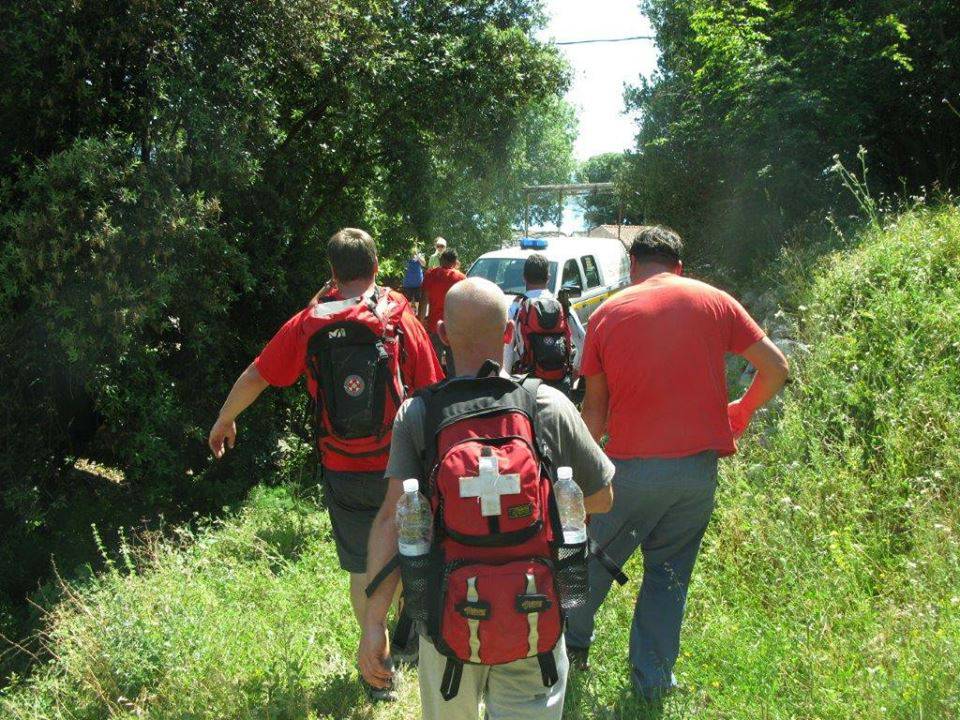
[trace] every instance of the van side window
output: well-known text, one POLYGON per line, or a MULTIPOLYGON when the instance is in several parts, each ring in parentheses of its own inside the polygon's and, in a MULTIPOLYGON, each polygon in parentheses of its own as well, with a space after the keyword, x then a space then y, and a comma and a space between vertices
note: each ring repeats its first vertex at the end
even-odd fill
POLYGON ((561 288, 565 285, 572 284, 579 286, 583 289, 583 283, 578 265, 576 259, 571 259, 565 262, 561 279, 561 288))
POLYGON ((599 272, 595 260, 593 256, 588 255, 581 257, 584 269, 586 280, 586 288, 591 288, 599 286, 601 283, 599 272))

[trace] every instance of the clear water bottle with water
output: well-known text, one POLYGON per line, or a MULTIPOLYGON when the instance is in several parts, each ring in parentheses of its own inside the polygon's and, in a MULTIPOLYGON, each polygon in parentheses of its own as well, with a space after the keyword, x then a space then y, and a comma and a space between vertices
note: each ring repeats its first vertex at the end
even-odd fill
POLYGON ((403 485, 404 492, 397 504, 396 518, 399 535, 399 552, 406 556, 420 556, 428 553, 432 544, 433 522, 432 514, 429 502, 419 491, 419 482, 416 478, 404 480, 403 485))
POLYGON ((557 481, 554 486, 554 490, 563 532, 563 542, 568 545, 586 542, 586 515, 583 494, 580 488, 572 479, 572 468, 566 466, 557 468, 557 481))

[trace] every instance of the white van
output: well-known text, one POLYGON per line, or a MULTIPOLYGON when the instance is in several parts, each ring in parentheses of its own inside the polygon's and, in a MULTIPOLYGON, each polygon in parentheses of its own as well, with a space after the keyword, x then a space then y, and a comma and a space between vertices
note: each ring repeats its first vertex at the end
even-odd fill
POLYGON ((556 295, 563 289, 572 301, 572 306, 585 326, 593 311, 608 297, 629 284, 629 261, 627 252, 620 240, 607 238, 555 236, 521 239, 519 246, 502 249, 484 254, 473 263, 466 275, 472 277, 482 277, 495 283, 508 295, 521 295, 525 290, 523 268, 527 257, 534 252, 542 254, 549 260, 548 289, 556 295))

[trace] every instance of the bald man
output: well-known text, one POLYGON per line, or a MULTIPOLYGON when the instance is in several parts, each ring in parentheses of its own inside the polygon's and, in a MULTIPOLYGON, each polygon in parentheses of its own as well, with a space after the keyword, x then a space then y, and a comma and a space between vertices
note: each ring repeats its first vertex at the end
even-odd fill
MULTIPOLYGON (((464 664, 459 693, 448 701, 441 698, 440 687, 447 660, 423 634, 420 645, 419 677, 423 718, 430 720, 477 720, 481 698, 485 699, 487 718, 519 720, 561 720, 568 664, 562 639, 553 652, 559 680, 551 688, 545 688, 536 656, 497 666, 464 664)), ((470 278, 455 285, 446 297, 443 319, 437 329, 442 340, 451 347, 459 378, 474 377, 488 361, 500 363, 504 344, 511 342, 514 325, 507 318, 508 299, 496 285, 481 278, 470 278)), ((589 434, 574 405, 559 391, 542 384, 538 389, 534 429, 554 467, 569 466, 584 495, 587 513, 603 513, 611 508, 613 497, 611 486, 613 466, 589 434)), ((417 478, 425 484, 429 472, 423 465, 425 409, 423 398, 415 397, 403 403, 396 417, 386 475, 390 479, 387 495, 370 533, 368 571, 374 577, 398 551, 395 510, 405 478, 417 478)), ((394 675, 388 667, 389 646, 385 619, 400 576, 396 570, 377 589, 368 601, 358 660, 363 677, 375 687, 389 687, 394 675)))

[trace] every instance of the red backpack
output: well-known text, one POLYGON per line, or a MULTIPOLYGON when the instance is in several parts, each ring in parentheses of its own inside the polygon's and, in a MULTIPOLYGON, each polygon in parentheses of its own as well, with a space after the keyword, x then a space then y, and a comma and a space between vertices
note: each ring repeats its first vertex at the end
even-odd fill
POLYGON ((372 296, 345 300, 325 299, 315 306, 310 317, 317 323, 305 327, 309 335, 306 366, 317 387, 313 405, 313 426, 321 455, 328 452, 354 458, 385 455, 389 452, 390 435, 395 415, 407 392, 401 373, 404 350, 400 317, 409 305, 403 297, 382 288, 376 288, 372 296))
POLYGON ((565 309, 560 301, 553 297, 542 295, 536 298, 520 297, 520 303, 516 319, 516 326, 523 343, 523 352, 512 371, 519 374, 529 374, 540 379, 550 381, 559 381, 570 375, 572 368, 571 358, 572 344, 570 327, 565 309))
POLYGON ((496 665, 537 656, 544 685, 549 688, 558 680, 553 651, 562 634, 565 610, 583 603, 586 591, 586 546, 564 546, 553 489, 553 469, 535 431, 537 380, 516 381, 498 376, 447 380, 419 393, 426 406, 423 492, 429 497, 434 516, 434 545, 429 555, 418 558, 400 556, 407 614, 424 625, 437 650, 448 657, 440 692, 446 701, 457 695, 464 663, 496 665))

